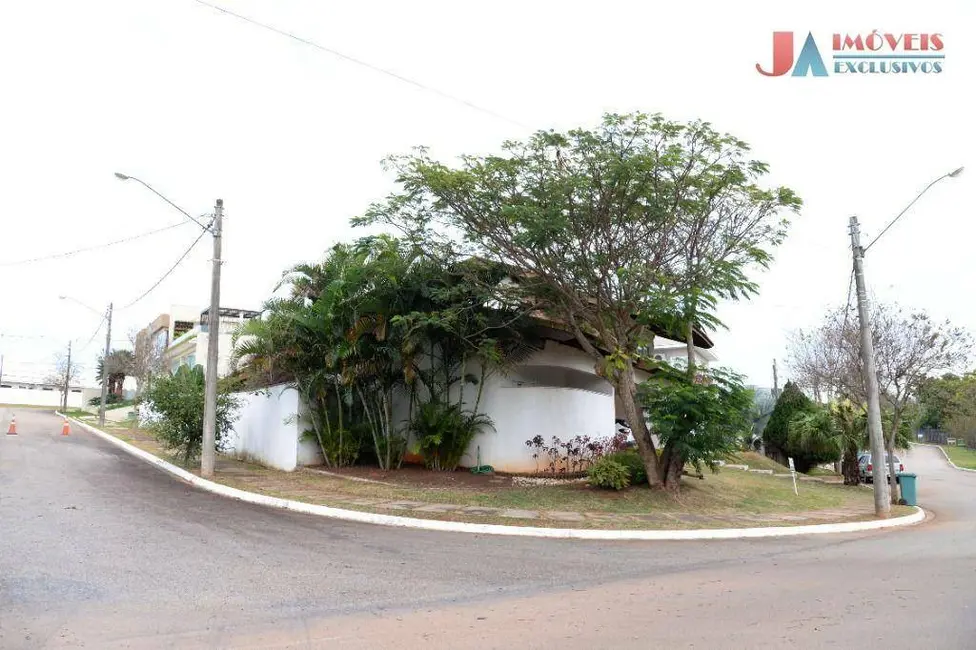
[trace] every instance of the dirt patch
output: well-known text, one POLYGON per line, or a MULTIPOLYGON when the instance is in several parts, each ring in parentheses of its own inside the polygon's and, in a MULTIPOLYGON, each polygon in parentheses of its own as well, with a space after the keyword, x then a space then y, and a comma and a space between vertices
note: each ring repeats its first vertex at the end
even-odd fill
MULTIPOLYGON (((325 471, 337 476, 364 479, 397 486, 431 489, 465 489, 481 491, 486 490, 507 489, 513 487, 513 477, 509 475, 487 474, 474 474, 465 468, 454 471, 433 471, 419 465, 403 465, 399 470, 384 470, 374 467, 359 466, 333 469, 322 467, 313 467, 308 469, 325 471)), ((571 481, 566 481, 566 485, 572 485, 571 481)))

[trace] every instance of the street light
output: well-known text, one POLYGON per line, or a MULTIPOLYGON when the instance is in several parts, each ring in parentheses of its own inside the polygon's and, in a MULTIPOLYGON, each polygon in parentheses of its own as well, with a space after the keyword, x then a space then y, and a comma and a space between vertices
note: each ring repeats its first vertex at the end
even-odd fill
POLYGON ((201 455, 201 477, 210 478, 214 475, 215 455, 216 419, 219 322, 221 246, 223 206, 222 199, 216 199, 214 217, 208 226, 203 224, 141 179, 115 171, 115 176, 122 181, 135 180, 213 236, 213 251, 210 306, 208 314, 208 342, 207 361, 205 370, 206 376, 205 407, 201 455))
POLYGON ((930 183, 888 224, 863 250, 866 252, 885 232, 894 225, 894 223, 910 209, 929 189, 941 181, 947 178, 957 178, 963 171, 965 167, 960 167, 937 178, 930 183))
POLYGON ((897 486, 892 453, 887 453, 881 425, 880 397, 873 340, 873 332, 869 309, 863 263, 864 253, 875 243, 933 186, 946 178, 956 178, 964 169, 960 167, 933 180, 865 247, 860 247, 860 234, 857 216, 850 217, 850 232, 853 256, 854 275, 857 291, 863 378, 867 394, 868 428, 873 465, 874 497, 876 516, 889 517, 891 501, 888 491, 888 479, 892 486, 897 486), (888 478, 885 469, 884 456, 887 454, 888 478))
POLYGON ((72 297, 61 295, 59 300, 68 300, 73 302, 104 318, 107 322, 106 340, 103 361, 101 391, 98 421, 100 426, 104 426, 105 420, 106 403, 108 382, 108 360, 110 352, 113 304, 109 303, 106 314, 104 314, 80 301, 72 297))

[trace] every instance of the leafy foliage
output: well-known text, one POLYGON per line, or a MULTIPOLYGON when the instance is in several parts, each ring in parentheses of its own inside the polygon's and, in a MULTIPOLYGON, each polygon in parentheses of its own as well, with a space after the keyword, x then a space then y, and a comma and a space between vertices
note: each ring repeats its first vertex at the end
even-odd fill
POLYGON ((629 486, 631 482, 631 472, 628 467, 607 457, 604 457, 597 460, 594 464, 588 471, 589 483, 595 487, 617 490, 622 490, 629 486))
POLYGON ((702 328, 721 325, 714 311, 719 300, 747 298, 757 290, 746 271, 768 265, 771 249, 781 241, 788 225, 782 214, 799 209, 800 200, 788 187, 766 188, 759 183, 769 170, 764 163, 750 159, 747 143, 716 131, 707 122, 677 123, 654 114, 606 115, 598 129, 565 132, 540 131, 524 142, 505 142, 501 155, 463 157, 455 167, 433 160, 425 150, 388 160, 403 191, 372 207, 357 223, 391 225, 431 258, 452 259, 461 254, 504 266, 516 280, 495 300, 527 306, 572 334, 577 344, 593 358, 596 369, 613 384, 646 465, 650 483, 679 489, 681 467, 660 462, 637 400, 634 366, 652 355, 654 336, 661 335, 688 342, 690 352, 702 328))
POLYGON ((253 384, 292 381, 298 386, 312 422, 311 436, 318 442, 328 465, 344 465, 356 459, 352 453, 336 451, 353 448, 347 438, 360 430, 371 443, 369 454, 383 468, 398 467, 407 447, 407 435, 412 430, 429 465, 446 468, 456 468, 472 437, 491 424, 478 410, 486 376, 528 355, 534 348, 524 334, 525 312, 493 304, 483 288, 503 276, 497 269, 480 264, 447 262, 424 255, 420 249, 394 237, 378 236, 332 247, 321 263, 298 265, 286 273, 281 284, 289 289, 289 297, 268 301, 263 319, 250 321, 236 334, 235 347, 244 380, 253 384), (405 421, 395 420, 394 401, 406 399, 410 406, 405 421))
POLYGON ((664 446, 663 462, 670 464, 670 470, 680 475, 685 464, 690 462, 700 473, 704 464, 714 468, 715 463, 737 450, 742 436, 751 429, 752 392, 743 386, 741 376, 721 369, 702 370, 693 377, 683 370, 662 363, 658 372, 640 386, 640 400, 664 446))
POLYGON ((416 439, 427 466, 433 469, 453 471, 459 466, 461 460, 474 436, 482 430, 492 426, 492 420, 485 414, 463 411, 460 405, 432 400, 423 404, 418 408, 409 426, 416 439))
POLYGON ((606 458, 619 464, 627 468, 629 473, 630 484, 635 485, 646 483, 647 481, 646 469, 639 453, 634 450, 622 450, 607 455, 606 458))
MULTIPOLYGON (((783 457, 790 455, 789 438, 789 426, 791 421, 803 414, 811 412, 814 408, 814 404, 803 392, 795 382, 788 381, 777 399, 776 404, 763 431, 763 437, 768 453, 778 454, 783 457)), ((785 457, 780 460, 785 462, 785 457)))
MULTIPOLYGON (((150 425, 156 436, 169 448, 177 452, 187 464, 201 453, 205 395, 205 376, 201 366, 181 366, 175 374, 156 377, 144 396, 154 413, 158 416, 150 425)), ((218 392, 215 437, 217 450, 221 449, 224 436, 235 420, 238 403, 231 395, 218 392)))
POLYGON ((627 442, 627 434, 618 432, 613 437, 593 438, 587 435, 578 435, 563 442, 558 436, 553 436, 548 444, 543 436, 537 435, 524 443, 532 452, 537 465, 537 471, 541 470, 551 473, 572 473, 584 471, 606 454, 624 449, 627 442), (540 462, 545 463, 540 467, 540 462))

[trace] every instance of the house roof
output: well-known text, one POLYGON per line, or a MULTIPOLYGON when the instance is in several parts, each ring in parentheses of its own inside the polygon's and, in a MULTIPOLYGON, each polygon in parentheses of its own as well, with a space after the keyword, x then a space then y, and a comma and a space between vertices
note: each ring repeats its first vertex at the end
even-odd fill
MULTIPOLYGON (((479 257, 472 257, 465 260, 466 264, 480 265, 497 268, 501 267, 508 275, 510 281, 517 283, 523 278, 531 277, 536 274, 529 272, 521 272, 509 265, 498 263, 479 257)), ((693 341, 695 346, 704 350, 714 348, 714 343, 705 331, 696 326, 693 330, 693 341)), ((539 311, 530 315, 535 319, 555 328, 570 331, 567 325, 558 319, 539 311)), ((657 336, 674 340, 675 333, 669 330, 662 325, 651 325, 650 330, 657 336)), ((596 305, 596 299, 591 297, 590 302, 596 305)))

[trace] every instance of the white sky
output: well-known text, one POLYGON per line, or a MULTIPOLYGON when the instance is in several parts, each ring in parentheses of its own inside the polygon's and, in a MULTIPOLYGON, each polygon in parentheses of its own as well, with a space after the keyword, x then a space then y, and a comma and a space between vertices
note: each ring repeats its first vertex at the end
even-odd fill
MULTIPOLYGON (((751 382, 768 386, 772 358, 783 358, 786 332, 817 323, 825 308, 845 300, 850 266, 846 220, 858 213, 867 236, 877 232, 933 178, 964 164, 968 173, 937 185, 870 253, 865 263, 872 292, 976 330, 973 206, 976 170, 972 92, 976 78, 975 5, 971 0, 915 2, 707 3, 591 2, 326 2, 223 0, 224 6, 503 114, 532 128, 519 127, 216 12, 191 0, 64 0, 0 5, 0 56, 4 91, 0 114, 0 264, 122 238, 180 221, 180 215, 137 184, 114 179, 114 170, 138 176, 195 215, 209 212, 217 196, 226 202, 222 305, 257 309, 285 268, 352 236, 346 221, 394 188, 378 161, 423 143, 440 156, 493 151, 502 139, 525 136, 533 129, 595 125, 603 111, 659 111, 678 119, 704 118, 751 143, 757 157, 772 164, 772 181, 794 187, 806 203, 772 269, 761 276, 761 297, 721 310, 730 330, 714 334, 721 362, 745 373, 751 382), (867 33, 871 30, 945 34, 945 72, 938 75, 845 75, 822 78, 766 78, 755 72, 755 62, 770 68, 772 30, 794 30, 799 45, 810 30, 827 57, 831 32, 867 33)), ((0 352, 6 356, 5 374, 42 377, 49 371, 53 354, 73 338, 89 378, 104 335, 85 347, 99 319, 58 295, 67 294, 98 309, 130 302, 156 281, 197 235, 192 224, 136 242, 59 261, 0 267, 0 352)), ((209 297, 209 236, 161 286, 135 307, 117 312, 113 338, 122 346, 128 330, 142 326, 173 303, 205 305, 209 297)))

